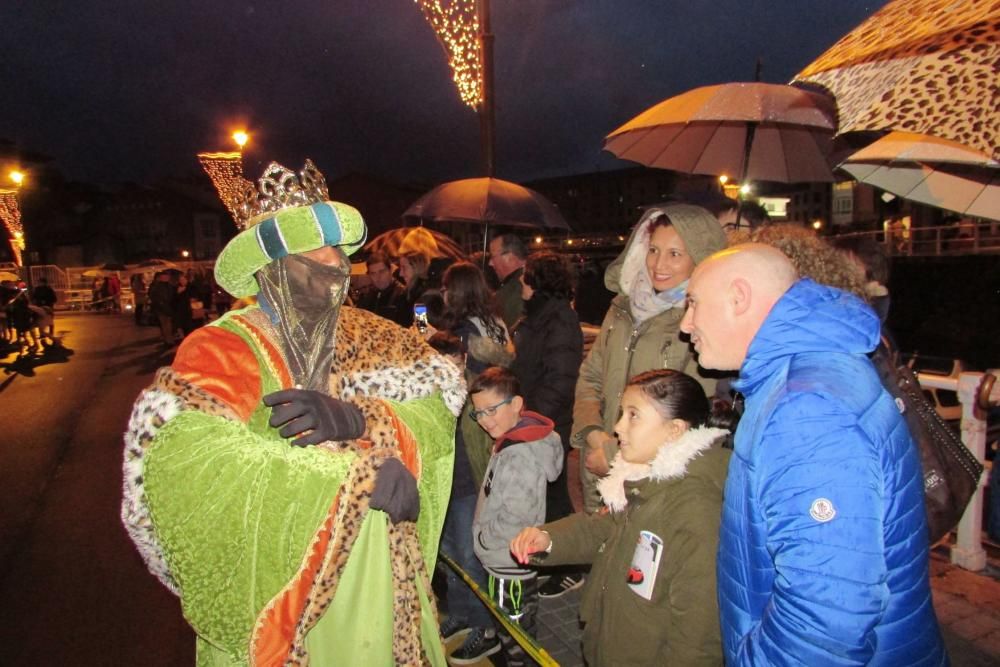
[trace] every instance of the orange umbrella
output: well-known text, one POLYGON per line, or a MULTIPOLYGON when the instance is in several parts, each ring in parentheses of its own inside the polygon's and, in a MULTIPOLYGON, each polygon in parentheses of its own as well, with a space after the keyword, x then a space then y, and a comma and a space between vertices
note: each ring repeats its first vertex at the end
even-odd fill
POLYGON ((458 259, 466 259, 465 255, 459 246, 451 238, 440 232, 421 227, 394 229, 384 232, 368 242, 364 248, 365 253, 383 252, 392 257, 398 257, 400 247, 406 243, 411 246, 415 245, 420 249, 426 252, 430 258, 447 257, 458 259))
POLYGON ((1000 159, 1000 102, 997 85, 1000 62, 1000 3, 995 0, 892 0, 795 76, 795 82, 817 85, 834 96, 838 107, 840 133, 864 130, 895 130, 942 136, 1000 159))
POLYGON ((836 126, 835 106, 829 97, 790 86, 760 83, 731 83, 698 88, 668 99, 650 108, 607 136, 604 148, 620 158, 634 161, 648 166, 695 174, 731 175, 742 179, 787 182, 833 181, 826 157, 836 126))

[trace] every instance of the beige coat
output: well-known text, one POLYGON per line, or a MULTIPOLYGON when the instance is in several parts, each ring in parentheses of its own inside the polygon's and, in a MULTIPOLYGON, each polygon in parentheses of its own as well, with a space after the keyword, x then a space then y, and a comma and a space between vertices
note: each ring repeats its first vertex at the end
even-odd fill
MULTIPOLYGON (((637 325, 629 309, 629 297, 624 294, 620 281, 622 264, 628 248, 635 242, 641 242, 634 230, 624 251, 606 270, 605 283, 609 290, 620 293, 613 300, 602 324, 600 332, 582 366, 576 387, 571 442, 572 447, 586 449, 586 435, 597 429, 613 435, 625 386, 630 378, 645 371, 667 368, 682 371, 699 380, 709 397, 715 393, 716 380, 704 377, 687 337, 682 341, 679 326, 684 314, 684 308, 669 309, 637 325)), ((581 455, 581 478, 583 483, 585 511, 595 512, 602 506, 595 486, 599 479, 584 467, 585 456, 581 455)), ((605 450, 607 461, 611 463, 618 450, 617 445, 609 443, 605 450)))

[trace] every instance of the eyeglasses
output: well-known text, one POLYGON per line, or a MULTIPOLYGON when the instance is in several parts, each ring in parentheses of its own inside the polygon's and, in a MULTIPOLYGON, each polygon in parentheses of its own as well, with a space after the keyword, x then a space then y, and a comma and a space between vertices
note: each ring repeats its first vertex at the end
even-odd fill
POLYGON ((481 417, 486 416, 490 417, 494 416, 499 408, 507 404, 511 403, 514 397, 512 396, 492 406, 479 410, 474 410, 470 411, 469 416, 473 421, 478 421, 481 417))

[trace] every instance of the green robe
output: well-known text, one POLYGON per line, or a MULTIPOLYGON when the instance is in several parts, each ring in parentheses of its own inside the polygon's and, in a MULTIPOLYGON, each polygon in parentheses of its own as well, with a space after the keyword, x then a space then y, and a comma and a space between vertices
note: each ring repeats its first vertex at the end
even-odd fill
MULTIPOLYGON (((198 635, 198 664, 211 665, 248 664, 251 639, 266 607, 299 572, 313 541, 360 456, 349 448, 293 447, 266 423, 271 410, 260 403, 242 418, 233 390, 246 376, 234 367, 254 365, 245 355, 252 351, 259 374, 259 396, 283 387, 280 364, 259 342, 268 332, 259 313, 252 309, 219 321, 187 339, 174 364, 175 376, 190 379, 185 359, 218 366, 217 371, 195 372, 191 392, 177 391, 174 383, 159 381, 137 400, 137 410, 148 410, 151 399, 180 400, 178 412, 164 411, 165 423, 141 444, 141 460, 126 465, 126 472, 141 476, 137 506, 147 510, 154 545, 168 572, 159 576, 180 594, 184 615, 198 635)), ((408 555, 429 572, 433 567, 451 483, 455 418, 465 388, 457 371, 448 377, 449 363, 415 341, 396 360, 381 349, 379 340, 399 340, 404 331, 380 318, 345 308, 337 332, 340 365, 339 397, 364 387, 358 402, 391 415, 410 431, 419 453, 421 510, 417 524, 420 553, 408 555), (379 396, 361 383, 380 370, 372 367, 388 355, 397 365, 378 376, 379 396), (437 372, 420 374, 428 366, 437 372)), ((394 596, 391 561, 401 556, 390 547, 387 515, 372 509, 363 518, 331 603, 303 640, 312 665, 354 664, 393 665, 394 596)), ((417 576, 423 651, 432 664, 445 665, 431 593, 417 576)), ((144 556, 150 547, 134 537, 135 511, 125 521, 144 556)))

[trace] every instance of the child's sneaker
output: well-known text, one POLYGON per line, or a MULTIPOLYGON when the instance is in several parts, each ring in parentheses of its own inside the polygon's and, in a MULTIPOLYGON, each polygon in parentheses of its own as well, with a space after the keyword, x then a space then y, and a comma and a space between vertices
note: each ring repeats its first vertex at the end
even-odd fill
POLYGON ((440 626, 440 633, 443 640, 446 643, 450 642, 455 639, 468 635, 472 630, 465 621, 455 616, 449 615, 446 619, 440 626))
POLYGON ((553 576, 543 585, 539 589, 539 597, 548 599, 557 598, 571 591, 581 587, 584 582, 584 576, 579 573, 575 573, 562 576, 553 576))
POLYGON ((466 638, 462 645, 446 658, 451 665, 462 665, 473 664, 488 656, 496 653, 501 650, 500 640, 495 631, 482 628, 475 628, 466 638))

